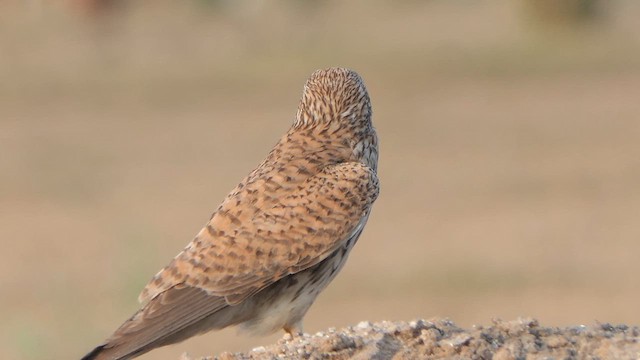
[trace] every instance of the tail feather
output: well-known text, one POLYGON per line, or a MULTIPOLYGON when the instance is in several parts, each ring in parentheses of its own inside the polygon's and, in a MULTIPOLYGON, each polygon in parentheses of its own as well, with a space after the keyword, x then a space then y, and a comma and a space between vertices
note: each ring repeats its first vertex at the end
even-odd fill
POLYGON ((96 347, 90 352, 84 356, 81 360, 128 360, 145 353, 149 351, 158 346, 151 346, 153 347, 146 346, 125 354, 122 354, 122 350, 119 346, 111 347, 107 344, 103 344, 96 347))
POLYGON ((90 352, 83 357, 82 358, 81 360, 96 360, 100 359, 97 357, 101 354, 104 347, 104 345, 100 345, 95 348, 90 352))
POLYGON ((219 312, 228 307, 223 297, 212 296, 200 289, 191 287, 177 286, 164 292, 152 300, 118 328, 110 338, 83 357, 82 360, 127 360, 143 354, 155 348, 180 342, 192 336, 214 328, 221 328, 233 324, 233 316, 225 316, 227 311, 219 312))

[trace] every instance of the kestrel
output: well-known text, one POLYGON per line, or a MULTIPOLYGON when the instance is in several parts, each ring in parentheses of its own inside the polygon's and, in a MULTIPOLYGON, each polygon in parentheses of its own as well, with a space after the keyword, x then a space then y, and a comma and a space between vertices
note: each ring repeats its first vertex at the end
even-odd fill
POLYGON ((355 71, 339 68, 315 71, 306 82, 294 123, 261 163, 229 193, 202 230, 168 265, 154 276, 138 297, 143 307, 126 321, 103 343, 82 359, 130 359, 158 347, 176 343, 203 332, 235 325, 258 334, 266 334, 282 329, 293 335, 301 334, 303 317, 318 295, 338 273, 365 226, 373 204, 380 191, 376 172, 378 156, 377 136, 371 121, 371 108, 369 96, 361 78, 355 71))

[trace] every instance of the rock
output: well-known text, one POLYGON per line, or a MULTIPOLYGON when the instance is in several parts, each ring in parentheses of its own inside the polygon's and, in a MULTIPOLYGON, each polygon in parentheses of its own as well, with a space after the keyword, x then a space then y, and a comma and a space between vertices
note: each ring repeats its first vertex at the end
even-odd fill
MULTIPOLYGON (((535 319, 526 318, 513 321, 494 320, 491 326, 475 326, 471 329, 462 329, 447 319, 417 320, 406 322, 394 322, 384 321, 375 323, 364 321, 354 326, 338 329, 331 329, 311 335, 307 334, 280 341, 276 344, 260 347, 246 353, 225 353, 218 356, 198 359, 251 360, 294 359, 360 360, 369 359, 383 360, 388 359, 398 360, 421 359, 493 359, 497 360, 576 359, 592 358, 605 359, 637 359, 640 355, 640 328, 623 325, 599 324, 592 326, 580 326, 560 328, 541 326, 535 319)), ((184 353, 179 360, 194 360, 184 353)))

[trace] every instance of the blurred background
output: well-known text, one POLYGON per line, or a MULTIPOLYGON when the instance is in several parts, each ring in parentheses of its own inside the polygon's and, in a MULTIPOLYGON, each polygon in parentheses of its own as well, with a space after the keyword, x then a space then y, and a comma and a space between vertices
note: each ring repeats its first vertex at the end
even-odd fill
MULTIPOLYGON (((138 308, 137 295, 149 279, 192 239, 230 189, 258 163, 292 123, 304 81, 314 69, 338 65, 358 70, 368 86, 381 145, 379 172, 382 190, 367 227, 344 270, 313 306, 304 321, 307 333, 368 321, 447 317, 460 325, 487 324, 494 318, 536 317, 545 325, 563 326, 604 322, 640 324, 640 268, 640 3, 631 0, 405 1, 211 1, 25 0, 0 3, 0 302, 0 359, 77 359, 104 339, 138 308)), ((264 339, 239 336, 233 328, 152 352, 141 359, 176 359, 185 350, 194 356, 246 350, 275 341, 282 333, 264 339)))

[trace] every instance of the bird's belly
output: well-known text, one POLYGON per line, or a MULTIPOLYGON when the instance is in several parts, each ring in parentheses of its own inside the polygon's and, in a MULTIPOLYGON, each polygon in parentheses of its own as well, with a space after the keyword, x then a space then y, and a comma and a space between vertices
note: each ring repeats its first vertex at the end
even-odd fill
POLYGON ((270 334, 286 327, 300 327, 302 319, 319 294, 337 274, 346 260, 348 253, 348 248, 347 251, 340 250, 317 265, 298 273, 287 276, 271 286, 254 295, 251 299, 254 303, 256 311, 255 316, 240 325, 240 329, 255 335, 263 335, 270 334))
POLYGON ((311 294, 307 291, 303 290, 303 294, 294 299, 293 292, 286 294, 275 301, 268 306, 261 307, 256 317, 249 321, 242 324, 241 329, 255 335, 266 335, 276 332, 289 324, 298 322, 306 312, 316 298, 317 293, 311 294))

